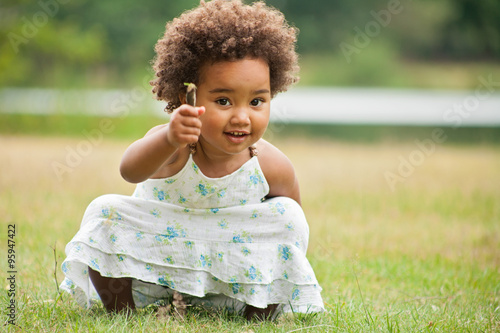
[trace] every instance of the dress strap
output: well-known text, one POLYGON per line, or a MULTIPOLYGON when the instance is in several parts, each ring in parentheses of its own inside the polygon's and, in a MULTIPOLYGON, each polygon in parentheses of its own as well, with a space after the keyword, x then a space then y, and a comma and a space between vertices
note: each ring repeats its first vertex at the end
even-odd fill
POLYGON ((193 155, 196 153, 197 149, 197 143, 193 143, 189 144, 189 146, 190 154, 193 155))
POLYGON ((256 147, 255 146, 251 146, 249 147, 250 153, 250 155, 251 157, 258 156, 258 151, 256 147))

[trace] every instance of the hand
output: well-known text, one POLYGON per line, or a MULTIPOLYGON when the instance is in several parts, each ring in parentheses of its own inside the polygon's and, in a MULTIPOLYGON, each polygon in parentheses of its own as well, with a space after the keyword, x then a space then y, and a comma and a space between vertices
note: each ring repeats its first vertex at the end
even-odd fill
POLYGON ((201 132, 201 128, 202 124, 199 118, 205 111, 205 107, 195 107, 185 104, 174 110, 171 116, 167 132, 167 138, 170 144, 178 148, 182 148, 189 144, 197 142, 201 132))

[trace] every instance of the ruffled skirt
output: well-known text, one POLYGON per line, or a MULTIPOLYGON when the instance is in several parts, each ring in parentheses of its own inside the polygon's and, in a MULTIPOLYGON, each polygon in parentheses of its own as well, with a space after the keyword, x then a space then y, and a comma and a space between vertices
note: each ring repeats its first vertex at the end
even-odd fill
POLYGON ((66 277, 60 288, 72 294, 81 305, 87 307, 99 298, 89 278, 88 267, 107 277, 133 277, 133 295, 136 306, 144 306, 169 295, 173 289, 185 295, 195 304, 204 304, 236 310, 247 304, 264 309, 269 304, 280 304, 284 312, 316 312, 324 310, 320 287, 306 257, 309 229, 302 209, 294 200, 283 197, 272 198, 261 203, 216 209, 192 209, 158 201, 120 195, 104 195, 94 200, 87 208, 79 231, 66 247, 66 258, 61 267, 66 277))

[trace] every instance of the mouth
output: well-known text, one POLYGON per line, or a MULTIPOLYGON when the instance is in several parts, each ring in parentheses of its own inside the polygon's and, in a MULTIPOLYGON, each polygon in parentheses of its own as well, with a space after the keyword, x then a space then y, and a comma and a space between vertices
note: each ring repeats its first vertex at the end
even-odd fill
POLYGON ((244 141, 245 139, 250 133, 249 133, 245 131, 227 131, 229 132, 224 132, 224 133, 229 140, 231 142, 236 143, 240 143, 244 141))

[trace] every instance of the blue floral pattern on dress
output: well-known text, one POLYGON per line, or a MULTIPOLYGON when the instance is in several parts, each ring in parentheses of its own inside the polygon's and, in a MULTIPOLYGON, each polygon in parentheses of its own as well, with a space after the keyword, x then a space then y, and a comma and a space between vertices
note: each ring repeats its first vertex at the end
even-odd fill
POLYGON ((262 280, 262 273, 257 269, 253 266, 251 266, 245 273, 244 275, 250 280, 252 281, 261 282, 262 280))
POLYGON ((153 193, 156 198, 160 201, 162 201, 170 199, 170 196, 165 191, 161 190, 160 190, 156 187, 153 188, 153 193))
POLYGON ((287 246, 280 244, 278 247, 278 257, 283 260, 286 261, 290 259, 292 259, 292 255, 294 255, 290 252, 290 248, 287 246))
POLYGON ((205 254, 206 255, 201 254, 203 255, 200 255, 199 264, 199 266, 203 268, 208 267, 209 269, 212 265, 212 262, 209 256, 205 254))
POLYGON ((121 221, 123 220, 121 215, 117 212, 115 208, 111 207, 105 207, 101 209, 101 216, 107 220, 110 221, 121 221))
POLYGON ((252 238, 248 232, 247 231, 243 231, 239 233, 234 232, 232 242, 235 243, 250 243, 252 242, 252 238))
POLYGON ((227 219, 224 219, 218 222, 218 226, 222 229, 226 229, 228 228, 228 224, 226 220, 227 219))
POLYGON ((61 285, 63 289, 81 293, 85 286, 76 285, 73 281, 88 281, 88 268, 96 270, 107 276, 129 276, 138 280, 197 295, 215 294, 249 303, 259 303, 263 300, 270 300, 297 308, 309 309, 308 304, 302 304, 302 299, 313 300, 317 307, 321 307, 320 288, 304 254, 307 246, 308 228, 300 207, 292 199, 280 197, 266 199, 270 189, 256 158, 251 158, 238 170, 223 178, 207 178, 190 157, 179 174, 163 179, 150 179, 137 185, 133 196, 108 195, 100 197, 90 205, 79 232, 68 246, 68 259, 63 264, 62 269, 67 278, 61 285), (301 297, 305 292, 309 297, 301 297))

